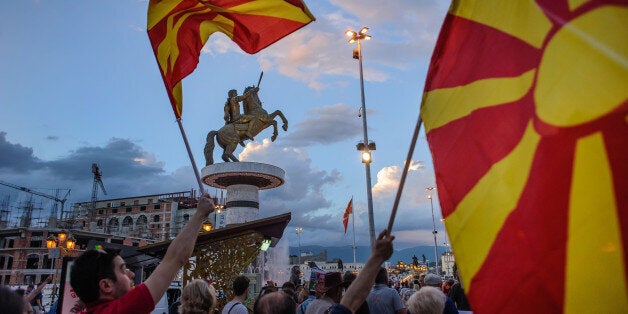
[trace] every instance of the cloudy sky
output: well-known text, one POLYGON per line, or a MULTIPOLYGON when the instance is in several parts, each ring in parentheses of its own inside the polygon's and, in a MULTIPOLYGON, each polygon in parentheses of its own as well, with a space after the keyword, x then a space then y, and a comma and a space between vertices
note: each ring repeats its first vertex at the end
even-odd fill
MULTIPOLYGON (((289 131, 281 132, 276 142, 269 141, 272 131, 268 128, 236 153, 241 160, 270 163, 286 170, 286 182, 282 187, 260 193, 261 217, 292 211, 292 220, 284 236, 293 247, 298 242, 294 227, 302 226, 301 244, 348 245, 352 244, 351 229, 344 235, 341 217, 349 199, 354 198, 356 240, 358 245, 369 245, 364 166, 354 145, 363 139, 362 121, 358 114, 360 95, 358 64, 351 56, 356 44, 348 44, 345 30, 368 26, 373 39, 363 43, 364 76, 369 138, 378 144, 371 167, 376 231, 386 228, 414 127, 418 116, 421 96, 430 57, 448 5, 445 1, 429 0, 378 1, 372 0, 311 0, 306 3, 317 20, 255 55, 245 54, 223 34, 213 34, 204 49, 197 70, 183 81, 183 123, 199 168, 204 165, 203 149, 207 132, 222 127, 223 106, 228 90, 255 84, 262 70, 264 74, 259 96, 268 111, 281 110, 290 122, 289 131)), ((0 180, 49 194, 70 192, 68 203, 90 201, 92 186, 91 163, 98 163, 108 195, 99 198, 115 198, 198 189, 191 166, 145 31, 147 0, 72 1, 23 0, 0 1, 0 180)), ((393 231, 397 237, 396 248, 433 244, 431 210, 425 187, 434 185, 433 165, 425 137, 421 131, 393 231)), ((29 195, 0 185, 0 201, 9 200, 15 217, 18 203, 27 199, 29 195)), ((438 231, 442 229, 440 207, 437 200, 434 204, 438 231)), ((45 209, 52 205, 44 199, 37 199, 45 209)), ((211 195, 221 192, 209 187, 211 195)))

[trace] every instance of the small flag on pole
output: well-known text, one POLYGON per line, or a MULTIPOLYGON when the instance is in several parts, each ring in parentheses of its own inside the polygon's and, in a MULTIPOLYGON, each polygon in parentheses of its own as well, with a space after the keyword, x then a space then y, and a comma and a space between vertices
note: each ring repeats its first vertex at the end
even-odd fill
POLYGON ((263 1, 241 0, 224 1, 208 0, 151 0, 148 7, 147 30, 175 116, 178 120, 182 114, 182 89, 181 80, 194 71, 198 63, 201 50, 211 34, 221 32, 227 35, 246 52, 252 54, 261 50, 316 19, 301 0, 267 0, 263 1))
POLYGON ((346 234, 349 217, 350 214, 352 214, 352 197, 348 204, 343 216, 343 222, 345 234, 346 234))

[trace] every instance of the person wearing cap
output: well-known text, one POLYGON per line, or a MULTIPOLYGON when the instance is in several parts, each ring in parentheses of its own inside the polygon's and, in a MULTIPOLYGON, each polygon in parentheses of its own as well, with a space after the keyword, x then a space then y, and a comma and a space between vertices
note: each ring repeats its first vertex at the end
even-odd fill
POLYGON ((327 273, 319 274, 317 279, 316 292, 320 294, 320 297, 313 301, 308 305, 305 314, 325 314, 331 307, 333 305, 340 302, 343 290, 347 285, 343 280, 341 272, 329 272, 327 273))
MULTIPOLYGON (((435 274, 427 274, 424 279, 424 285, 436 288, 441 290, 443 281, 442 281, 441 277, 435 274)), ((445 306, 443 312, 444 314, 448 314, 459 313, 456 308, 455 304, 451 298, 443 294, 445 298, 445 306)))
POLYGON ((375 284, 372 288, 367 298, 367 302, 371 313, 392 314, 406 314, 406 309, 398 293, 395 289, 388 287, 388 279, 387 270, 381 266, 375 278, 375 284))

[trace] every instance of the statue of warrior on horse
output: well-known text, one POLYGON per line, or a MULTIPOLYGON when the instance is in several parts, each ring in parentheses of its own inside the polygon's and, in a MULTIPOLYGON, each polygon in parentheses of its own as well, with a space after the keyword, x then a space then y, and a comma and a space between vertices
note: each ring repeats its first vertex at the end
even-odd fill
POLYGON ((224 115, 225 125, 218 130, 213 130, 208 133, 205 146, 204 153, 206 161, 206 165, 214 164, 213 153, 216 141, 223 150, 222 159, 226 162, 234 161, 235 162, 239 161, 233 154, 238 144, 245 146, 244 141, 249 140, 253 141, 255 136, 268 127, 273 126, 273 134, 270 140, 275 141, 278 135, 277 122, 274 117, 279 116, 282 121, 282 127, 285 132, 288 128, 288 121, 279 109, 269 114, 262 107, 262 103, 258 98, 259 85, 263 75, 263 71, 260 75, 257 86, 249 86, 245 88, 243 95, 239 96, 235 89, 229 91, 227 100, 224 106, 224 115), (243 105, 243 114, 240 113, 240 101, 243 105))

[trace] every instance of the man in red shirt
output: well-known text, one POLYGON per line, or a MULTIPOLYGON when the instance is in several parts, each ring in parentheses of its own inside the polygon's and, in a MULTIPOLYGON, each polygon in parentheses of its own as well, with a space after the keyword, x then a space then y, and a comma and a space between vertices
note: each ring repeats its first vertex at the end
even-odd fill
POLYGON ((75 292, 86 305, 86 309, 83 313, 98 313, 135 314, 150 313, 166 291, 177 272, 188 260, 193 250, 201 226, 207 215, 213 211, 214 205, 210 197, 205 194, 200 197, 195 214, 189 221, 178 236, 173 240, 161 262, 145 282, 137 286, 133 286, 134 273, 127 269, 124 261, 119 254, 119 250, 109 249, 87 251, 74 261, 72 266, 70 283, 75 292))

